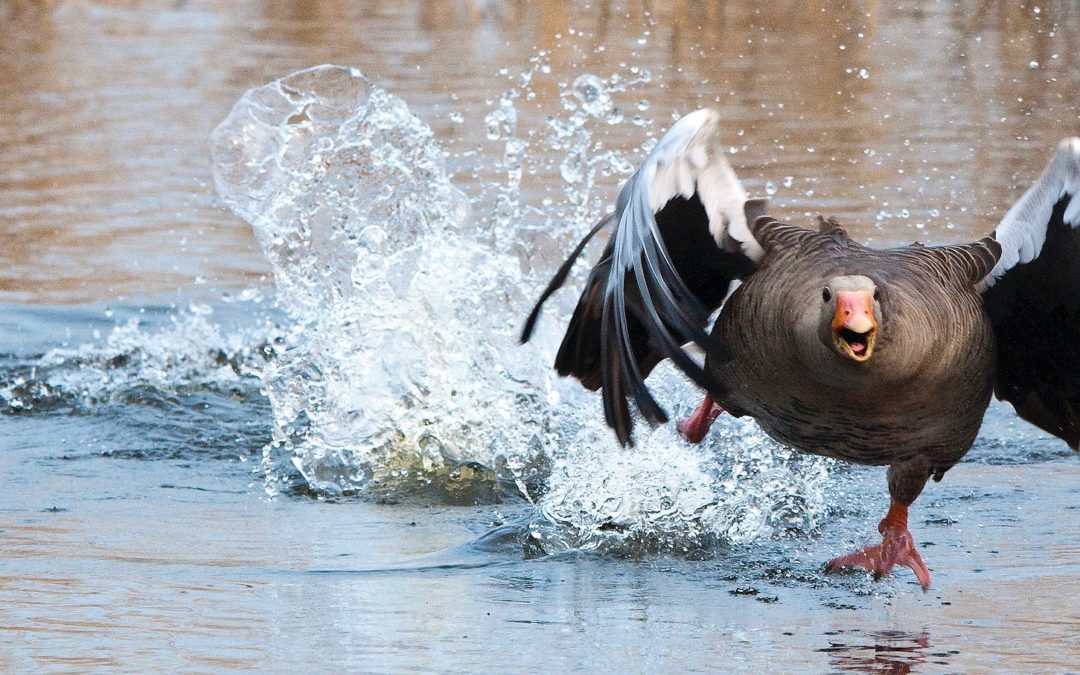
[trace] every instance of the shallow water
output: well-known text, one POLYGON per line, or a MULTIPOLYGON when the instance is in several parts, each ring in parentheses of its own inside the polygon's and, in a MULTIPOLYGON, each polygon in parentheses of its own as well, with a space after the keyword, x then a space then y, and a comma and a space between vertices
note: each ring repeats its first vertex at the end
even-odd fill
MULTIPOLYGON (((813 10, 782 2, 760 10, 728 4, 394 3, 114 3, 88 1, 2 4, 6 104, 0 110, 0 336, 0 469, 8 479, 0 505, 0 669, 293 670, 314 664, 377 671, 748 669, 915 672, 1080 669, 1079 462, 1067 449, 994 406, 970 456, 917 502, 912 526, 935 578, 926 595, 904 571, 876 585, 862 574, 821 575, 822 561, 869 538, 886 502, 882 472, 790 456, 747 424, 730 422, 699 448, 686 448, 664 428, 645 436, 638 451, 618 451, 601 426, 598 402, 545 371, 560 322, 546 315, 539 347, 511 347, 518 319, 569 243, 602 212, 624 173, 676 113, 714 105, 731 130, 731 161, 753 194, 767 194, 791 220, 830 213, 875 243, 961 240, 985 233, 1042 166, 1057 140, 1079 128, 1077 18, 1067 5, 948 3, 813 10), (448 201, 417 240, 458 237, 477 273, 461 280, 427 248, 394 248, 426 272, 407 284, 383 270, 311 283, 274 250, 272 234, 298 235, 288 218, 255 227, 270 257, 213 188, 210 134, 245 90, 322 61, 357 67, 431 127, 453 184, 471 201, 471 218, 448 201), (396 339, 403 315, 439 328, 380 361, 380 339, 396 339), (416 385, 406 412, 371 391, 416 385), (411 305, 412 291, 443 288, 445 303, 411 305), (370 294, 385 282, 402 300, 370 294), (392 377, 407 356, 412 380, 392 377), (597 83, 612 101, 585 91, 597 83)), ((661 392, 671 408, 695 403, 679 379, 660 373, 661 392)), ((438 170, 416 189, 443 189, 438 170)), ((326 269, 353 272, 346 255, 326 269)))

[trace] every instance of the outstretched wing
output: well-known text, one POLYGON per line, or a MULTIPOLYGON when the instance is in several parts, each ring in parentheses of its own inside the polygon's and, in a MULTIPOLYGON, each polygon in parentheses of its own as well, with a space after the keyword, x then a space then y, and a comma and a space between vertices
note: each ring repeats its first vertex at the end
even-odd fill
POLYGON ((644 385, 644 379, 656 364, 668 357, 702 388, 716 391, 716 383, 682 346, 694 341, 712 358, 727 359, 726 349, 705 331, 709 316, 722 303, 732 281, 752 273, 763 252, 747 225, 765 212, 765 200, 749 200, 722 152, 718 113, 701 109, 677 121, 620 190, 615 212, 590 232, 556 274, 527 321, 521 341, 528 339, 543 301, 562 284, 588 239, 610 222, 617 226, 598 264, 593 269, 567 329, 555 363, 559 374, 577 376, 588 389, 601 388, 606 420, 623 444, 630 444, 633 422, 627 402, 632 399, 643 416, 652 423, 666 422, 668 417, 644 385))
POLYGON ((987 286, 983 293, 984 303, 996 334, 998 356, 996 395, 1010 402, 1022 418, 1063 439, 1075 450, 1080 450, 1080 138, 1063 140, 1045 172, 1004 217, 994 234, 1002 249, 1001 259, 986 280, 987 286))

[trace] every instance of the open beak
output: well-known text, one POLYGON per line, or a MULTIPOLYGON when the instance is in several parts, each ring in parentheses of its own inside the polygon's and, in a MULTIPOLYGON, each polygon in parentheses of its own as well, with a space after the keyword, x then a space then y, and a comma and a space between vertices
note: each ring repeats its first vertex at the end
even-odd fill
POLYGON ((843 355, 857 362, 864 362, 869 359, 873 351, 877 325, 873 312, 873 295, 865 291, 838 291, 836 295, 836 308, 831 327, 837 349, 843 355))

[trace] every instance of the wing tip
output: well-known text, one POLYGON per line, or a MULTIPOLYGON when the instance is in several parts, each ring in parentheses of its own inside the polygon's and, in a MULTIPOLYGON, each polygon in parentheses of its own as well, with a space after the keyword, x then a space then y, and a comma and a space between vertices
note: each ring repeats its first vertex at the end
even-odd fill
POLYGON ((720 116, 719 112, 712 108, 708 107, 703 107, 685 115, 680 119, 687 120, 688 124, 695 124, 702 126, 708 123, 713 123, 720 120, 720 116))

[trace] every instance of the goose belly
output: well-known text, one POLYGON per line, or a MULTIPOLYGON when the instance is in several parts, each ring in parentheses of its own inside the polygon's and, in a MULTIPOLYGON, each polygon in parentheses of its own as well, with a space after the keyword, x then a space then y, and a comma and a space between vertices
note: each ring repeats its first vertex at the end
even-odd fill
POLYGON ((992 393, 994 365, 993 338, 969 341, 968 348, 938 360, 928 357, 917 374, 900 379, 888 376, 888 364, 849 364, 837 359, 836 367, 815 373, 795 359, 774 354, 763 359, 739 349, 731 362, 711 369, 726 394, 717 398, 720 405, 734 414, 753 416, 764 431, 779 442, 801 451, 856 463, 878 465, 889 464, 922 454, 944 469, 958 461, 973 443, 992 393))
POLYGON ((815 279, 799 284, 774 275, 752 278, 733 295, 714 325, 714 335, 731 350, 730 361, 705 363, 720 385, 719 404, 734 414, 750 415, 773 438, 798 450, 862 464, 885 465, 921 455, 943 471, 960 459, 973 443, 992 393, 996 350, 992 330, 975 292, 916 277, 916 282, 889 286, 888 306, 881 311, 876 348, 866 362, 856 362, 836 351, 823 335, 829 327, 820 307, 821 283, 815 279))
POLYGON ((748 402, 747 413, 753 416, 764 431, 777 441, 801 451, 861 464, 884 465, 922 455, 932 460, 932 464, 945 470, 961 458, 973 443, 990 398, 991 388, 987 386, 972 386, 950 398, 912 396, 902 400, 891 400, 879 406, 846 404, 841 397, 828 401, 802 399, 795 390, 780 396, 748 402))

